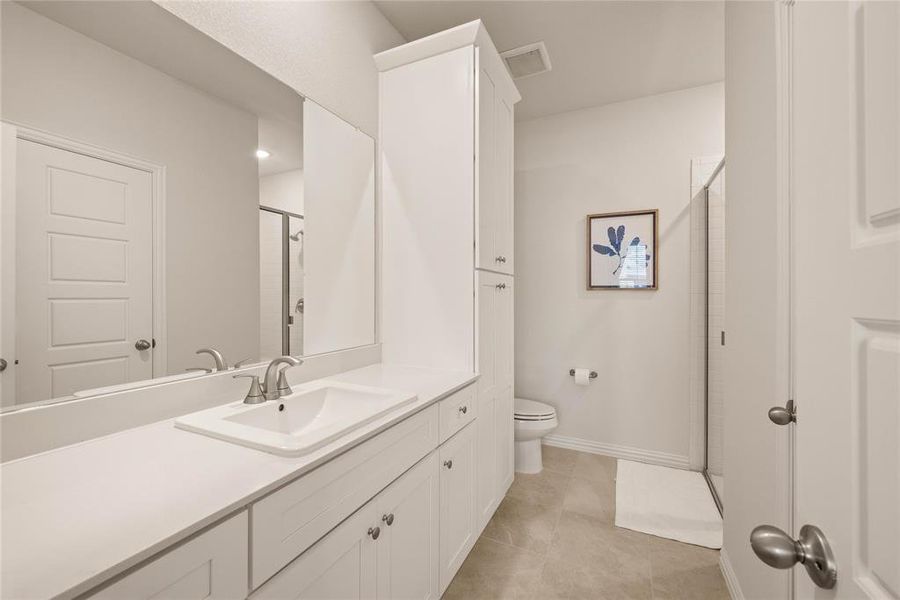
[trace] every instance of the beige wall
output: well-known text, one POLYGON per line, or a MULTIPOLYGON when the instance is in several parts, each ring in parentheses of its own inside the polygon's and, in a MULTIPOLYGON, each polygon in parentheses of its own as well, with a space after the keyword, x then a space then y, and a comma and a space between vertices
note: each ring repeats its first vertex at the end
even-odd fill
MULTIPOLYGON (((774 426, 766 417, 767 408, 786 401, 776 375, 784 370, 778 351, 785 332, 778 332, 778 271, 777 225, 778 208, 776 102, 776 57, 775 2, 727 2, 725 11, 726 43, 726 156, 728 173, 725 218, 727 223, 725 307, 727 340, 724 356, 724 467, 727 474, 725 489, 724 553, 746 598, 775 599, 788 597, 788 572, 771 569, 754 556, 749 545, 749 534, 756 525, 771 524, 789 530, 782 499, 789 460, 784 442, 789 428, 774 426)), ((806 577, 795 569, 796 577, 806 577)))
POLYGON ((189 366, 208 365, 208 360, 193 355, 197 347, 216 346, 231 360, 258 355, 258 176, 254 151, 257 139, 257 117, 220 101, 14 3, 2 2, 2 118, 166 166, 167 337, 168 371, 174 374, 189 366))
POLYGON ((610 105, 570 112, 516 124, 516 395, 547 402, 557 407, 560 425, 555 435, 582 439, 606 449, 629 448, 667 460, 687 464, 690 439, 690 241, 691 159, 723 153, 723 85, 719 83, 610 105), (659 291, 586 291, 585 215, 589 214, 659 208, 659 291), (587 387, 576 387, 567 372, 574 366, 596 369, 600 376, 587 387))
POLYGON ((156 0, 165 8, 322 106, 327 108, 373 137, 377 137, 378 78, 372 55, 406 42, 371 1, 340 2, 317 0, 294 2, 261 1, 253 2, 208 2, 193 0, 156 0))

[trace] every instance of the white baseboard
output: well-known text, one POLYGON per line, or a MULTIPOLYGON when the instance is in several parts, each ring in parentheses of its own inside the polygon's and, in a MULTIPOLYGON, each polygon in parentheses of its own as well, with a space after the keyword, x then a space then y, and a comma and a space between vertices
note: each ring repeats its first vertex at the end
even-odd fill
POLYGON ((640 462, 682 469, 689 469, 690 462, 687 456, 673 454, 625 446, 610 444, 570 437, 551 434, 543 438, 543 444, 552 446, 640 462))
POLYGON ((738 581, 726 551, 724 549, 720 550, 719 565, 732 600, 744 600, 744 596, 742 592, 738 581))

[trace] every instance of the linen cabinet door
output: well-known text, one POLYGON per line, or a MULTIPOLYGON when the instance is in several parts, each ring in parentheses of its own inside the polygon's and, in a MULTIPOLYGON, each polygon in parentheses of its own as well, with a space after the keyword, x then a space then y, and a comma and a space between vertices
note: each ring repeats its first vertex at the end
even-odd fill
POLYGON ((469 424, 452 438, 443 444, 439 449, 440 467, 440 574, 441 594, 446 589, 474 544, 476 536, 475 493, 475 432, 473 424, 469 424))
POLYGON ((513 140, 514 122, 513 105, 498 96, 495 102, 495 152, 494 156, 495 190, 495 251, 500 260, 495 270, 510 274, 514 274, 514 197, 513 190, 514 168, 513 158, 514 154, 513 140))
POLYGON ((499 502, 498 491, 495 397, 498 389, 497 351, 500 332, 498 313, 501 297, 500 282, 509 278, 493 273, 479 271, 477 275, 478 287, 477 304, 478 304, 476 329, 477 333, 478 378, 478 416, 475 422, 476 428, 476 506, 478 530, 482 530, 490 519, 499 502))
POLYGON ((354 600, 376 597, 376 550, 383 524, 379 522, 374 500, 370 501, 265 583, 250 598, 254 600, 354 600))
POLYGON ((438 454, 435 450, 379 495, 377 501, 378 512, 381 522, 381 536, 377 542, 377 598, 384 600, 422 600, 439 598, 439 477, 438 454))
POLYGON ((501 276, 501 287, 497 297, 495 317, 496 327, 496 349, 495 432, 494 436, 496 463, 496 482, 498 502, 502 499, 512 482, 514 475, 514 315, 514 279, 510 276, 501 276))
POLYGON ((495 270, 501 270, 502 258, 498 253, 498 243, 497 234, 499 213, 498 206, 497 156, 497 133, 496 112, 497 92, 495 83, 488 70, 481 65, 480 49, 476 49, 477 93, 476 138, 476 200, 475 211, 477 239, 476 268, 495 270))

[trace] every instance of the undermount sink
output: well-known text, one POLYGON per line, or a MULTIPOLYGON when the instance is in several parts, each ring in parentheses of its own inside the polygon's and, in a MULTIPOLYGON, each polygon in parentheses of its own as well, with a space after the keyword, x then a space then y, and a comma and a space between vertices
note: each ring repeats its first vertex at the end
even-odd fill
POLYGON ((186 415, 176 420, 175 427, 284 456, 296 457, 309 453, 393 410, 416 400, 416 394, 385 389, 323 380, 297 386, 292 394, 277 400, 254 405, 238 402, 186 415))

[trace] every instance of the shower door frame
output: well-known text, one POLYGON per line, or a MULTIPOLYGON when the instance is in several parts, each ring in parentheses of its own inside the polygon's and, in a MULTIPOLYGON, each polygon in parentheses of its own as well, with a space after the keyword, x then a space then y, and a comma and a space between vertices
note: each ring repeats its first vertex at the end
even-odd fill
MULTIPOLYGON (((721 517, 724 516, 724 506, 722 500, 709 472, 709 389, 710 385, 709 370, 709 333, 709 255, 710 251, 709 238, 709 187, 721 173, 725 166, 725 157, 724 156, 711 174, 703 187, 705 219, 705 268, 706 272, 704 280, 705 285, 704 304, 704 372, 705 376, 704 391, 704 457, 702 473, 721 517)), ((722 330, 722 345, 724 345, 724 330, 722 330)))
POLYGON ((288 259, 290 247, 290 217, 297 218, 305 221, 304 216, 290 211, 259 205, 260 210, 281 216, 282 244, 281 250, 282 274, 282 351, 282 355, 290 355, 290 308, 290 263, 288 259))

